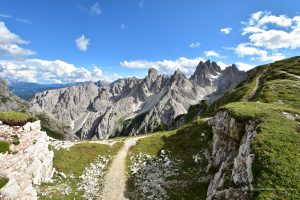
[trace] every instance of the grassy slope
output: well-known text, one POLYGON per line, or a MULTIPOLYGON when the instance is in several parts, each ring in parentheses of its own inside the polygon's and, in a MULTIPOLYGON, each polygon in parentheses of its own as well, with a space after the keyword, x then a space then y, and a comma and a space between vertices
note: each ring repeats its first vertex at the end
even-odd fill
MULTIPOLYGON (((171 152, 171 154, 175 159, 180 160, 180 164, 179 175, 169 179, 169 181, 182 181, 178 184, 171 187, 173 188, 166 188, 171 199, 193 199, 198 198, 202 199, 206 197, 208 182, 199 182, 199 178, 205 174, 200 170, 207 165, 207 160, 199 164, 194 162, 193 156, 202 151, 203 149, 208 148, 209 142, 212 138, 211 127, 207 125, 207 122, 200 120, 201 121, 196 121, 175 131, 165 132, 159 132, 145 138, 140 139, 137 144, 130 151, 128 157, 137 155, 141 152, 152 156, 156 156, 160 154, 161 150, 165 150, 171 152), (201 133, 205 133, 205 136, 201 136, 201 133), (186 184, 182 184, 183 181, 186 184)), ((134 190, 134 183, 133 185, 134 180, 129 179, 128 185, 130 190, 134 190)), ((127 159, 128 165, 131 165, 129 158, 128 161, 127 159)))
POLYGON ((254 179, 255 195, 256 199, 298 199, 300 196, 300 156, 300 139, 299 122, 287 119, 281 113, 286 112, 300 115, 300 111, 292 108, 276 104, 270 104, 255 102, 244 102, 242 103, 234 103, 226 105, 223 109, 229 110, 237 119, 244 120, 251 118, 257 118, 261 121, 258 134, 254 142, 252 147, 255 154, 256 155, 253 166, 254 179))
MULTIPOLYGON (((300 80, 290 75, 280 72, 285 71, 292 74, 299 75, 300 69, 300 57, 293 58, 274 63, 269 66, 263 66, 268 69, 261 75, 260 82, 256 95, 248 102, 238 102, 225 105, 230 102, 239 101, 241 96, 247 96, 251 90, 252 84, 236 88, 234 91, 228 93, 216 102, 226 102, 222 109, 227 109, 237 118, 241 120, 246 120, 250 118, 255 118, 261 121, 258 134, 253 144, 253 150, 256 156, 253 166, 254 178, 254 186, 259 190, 255 191, 255 199, 299 199, 300 191, 300 132, 299 118, 294 121, 290 120, 283 116, 283 112, 293 113, 300 115, 300 80), (241 92, 238 99, 235 96, 241 92), (250 89, 242 89, 248 87, 250 89)), ((259 70, 252 79, 259 76, 259 70)), ((214 107, 217 103, 212 104, 214 107)))
POLYGON ((27 114, 19 112, 0 112, 0 121, 1 121, 5 124, 13 126, 22 126, 26 124, 28 122, 32 122, 37 120, 38 119, 34 116, 27 114))
POLYGON ((86 166, 93 162, 98 156, 114 156, 118 152, 122 145, 122 143, 118 142, 111 147, 107 145, 102 144, 88 143, 83 143, 72 146, 69 150, 66 149, 54 150, 55 155, 54 158, 54 166, 57 171, 65 173, 69 177, 66 179, 54 179, 54 183, 43 183, 40 188, 41 192, 45 191, 50 188, 54 188, 52 191, 51 196, 40 196, 39 200, 40 199, 44 200, 57 199, 64 199, 68 200, 79 199, 83 199, 82 196, 83 195, 82 191, 77 192, 78 184, 81 180, 78 176, 81 176, 86 166), (65 185, 70 186, 72 190, 68 195, 64 195, 62 192, 55 188, 57 186, 62 186, 65 185), (69 176, 71 175, 75 176, 72 178, 69 176))

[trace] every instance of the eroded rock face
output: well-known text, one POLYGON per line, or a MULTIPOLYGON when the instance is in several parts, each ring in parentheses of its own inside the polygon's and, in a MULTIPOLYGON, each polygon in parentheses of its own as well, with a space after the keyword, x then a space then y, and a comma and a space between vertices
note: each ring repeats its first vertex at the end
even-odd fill
POLYGON ((257 133, 256 128, 257 123, 251 120, 246 123, 238 121, 234 118, 226 111, 220 111, 214 116, 210 122, 212 124, 213 132, 213 138, 212 161, 213 166, 218 168, 218 171, 210 183, 207 194, 207 200, 216 199, 251 199, 251 195, 253 190, 253 185, 252 164, 254 157, 251 147, 251 144, 257 133))
POLYGON ((28 123, 22 127, 10 127, 0 123, 0 140, 11 142, 10 140, 18 138, 19 144, 15 145, 11 144, 10 149, 11 153, 0 154, 0 177, 5 177, 9 179, 9 181, 0 191, 0 199, 21 199, 19 200, 37 199, 37 192, 34 185, 39 185, 43 182, 49 182, 54 174, 53 161, 54 153, 48 149, 49 139, 45 132, 40 131, 40 122, 37 121, 32 123, 28 123))
POLYGON ((17 111, 26 110, 28 106, 26 101, 23 100, 9 92, 7 83, 3 80, 0 79, 0 112, 15 111, 17 111))
POLYGON ((224 92, 237 84, 246 76, 244 72, 239 71, 233 67, 229 69, 223 70, 214 62, 207 61, 206 63, 200 62, 195 72, 189 80, 179 69, 170 77, 158 74, 156 69, 149 69, 148 75, 143 79, 133 78, 128 78, 120 79, 108 85, 102 84, 87 83, 77 86, 55 90, 46 91, 38 94, 30 102, 33 113, 44 113, 71 127, 72 133, 77 135, 80 139, 94 139, 98 138, 105 139, 112 136, 121 135, 135 135, 143 133, 153 132, 158 126, 162 124, 170 126, 177 116, 187 113, 189 107, 200 102, 208 96, 216 92, 219 94, 224 92))

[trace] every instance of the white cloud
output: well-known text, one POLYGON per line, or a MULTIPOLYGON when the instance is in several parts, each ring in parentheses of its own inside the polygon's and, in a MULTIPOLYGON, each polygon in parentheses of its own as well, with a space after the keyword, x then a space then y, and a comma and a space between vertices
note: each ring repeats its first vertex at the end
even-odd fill
POLYGON ((225 58, 225 57, 220 55, 220 54, 213 50, 209 51, 205 51, 204 53, 206 57, 212 57, 221 58, 225 58))
POLYGON ((235 49, 236 54, 240 57, 251 56, 252 56, 252 60, 267 61, 276 61, 285 58, 285 56, 281 53, 271 53, 271 55, 270 56, 267 50, 258 49, 257 47, 249 46, 249 44, 241 43, 243 44, 239 44, 235 49), (254 56, 256 57, 253 57, 254 56))
MULTIPOLYGON (((255 65, 248 64, 243 62, 236 62, 235 64, 239 70, 243 71, 247 71, 255 67, 255 65)), ((221 68, 223 70, 227 67, 231 65, 227 64, 226 64, 222 62, 217 62, 217 63, 221 68)))
POLYGON ((252 14, 249 20, 243 24, 247 25, 243 29, 242 35, 247 35, 251 43, 255 46, 264 48, 272 50, 276 49, 289 48, 294 49, 300 47, 300 16, 296 16, 292 18, 290 18, 284 15, 273 15, 269 12, 258 11, 258 12, 252 14), (270 25, 277 25, 275 27, 270 25))
POLYGON ((287 52, 287 50, 292 50, 300 47, 300 16, 289 17, 285 15, 274 15, 270 12, 262 11, 254 12, 247 21, 241 23, 244 25, 242 35, 248 37, 248 41, 246 43, 242 43, 238 45, 234 48, 236 54, 240 57, 244 57, 249 56, 250 60, 254 60, 263 62, 270 61, 275 61, 283 59, 286 57, 283 52, 287 52))
POLYGON ((80 36, 80 37, 75 40, 76 45, 79 50, 82 51, 87 51, 89 43, 90 43, 90 40, 83 35, 80 36))
POLYGON ((46 83, 69 83, 89 81, 96 81, 106 79, 103 74, 101 69, 95 65, 93 65, 93 69, 90 71, 82 67, 77 67, 72 64, 59 60, 50 61, 46 60, 34 59, 27 59, 23 60, 14 60, 10 61, 6 60, 0 60, 0 78, 10 80, 31 82, 46 83))
POLYGON ((235 49, 236 54, 240 57, 248 56, 252 56, 256 55, 262 57, 266 57, 268 53, 266 50, 261 50, 251 46, 248 46, 247 44, 241 43, 243 44, 239 44, 235 49))
POLYGON ((199 42, 194 42, 190 44, 189 47, 192 48, 197 48, 201 46, 201 43, 199 42))
POLYGON ((173 74, 175 70, 179 69, 183 72, 188 75, 191 75, 195 70, 200 61, 204 61, 204 59, 200 57, 195 58, 191 59, 183 57, 181 57, 176 60, 172 60, 152 61, 142 60, 130 61, 126 61, 120 62, 120 65, 124 67, 131 68, 140 68, 138 69, 145 68, 155 68, 160 72, 158 73, 167 74, 173 74))
POLYGON ((16 56, 26 56, 33 55, 36 53, 32 51, 27 49, 24 49, 15 44, 0 44, 0 51, 5 52, 5 54, 16 56))
POLYGON ((29 42, 22 39, 16 34, 11 32, 6 26, 4 22, 0 22, 0 55, 3 54, 6 56, 26 56, 35 54, 35 52, 27 49, 25 49, 19 46, 19 44, 28 44, 29 42))
POLYGON ((219 61, 217 62, 216 62, 218 66, 221 66, 219 67, 223 70, 228 66, 230 65, 224 63, 220 61, 219 61))
POLYGON ((225 28, 220 29, 220 33, 221 32, 225 34, 229 34, 232 30, 232 28, 227 27, 225 28))
POLYGON ((90 14, 93 15, 100 15, 102 12, 100 8, 100 5, 97 1, 90 9, 90 14))
POLYGON ((29 42, 22 39, 17 35, 16 34, 9 31, 7 27, 6 27, 4 22, 0 22, 0 43, 3 44, 9 44, 13 43, 22 44, 26 44, 29 42))
POLYGON ((237 62, 235 63, 239 70, 243 71, 247 71, 254 68, 256 66, 254 65, 249 64, 242 62, 237 62))

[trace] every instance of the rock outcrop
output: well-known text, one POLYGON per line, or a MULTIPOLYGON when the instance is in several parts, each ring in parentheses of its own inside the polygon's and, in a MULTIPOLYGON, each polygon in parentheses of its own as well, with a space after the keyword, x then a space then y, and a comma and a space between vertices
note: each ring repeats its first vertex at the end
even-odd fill
POLYGON ((179 69, 170 77, 163 75, 159 75, 156 69, 149 69, 148 75, 144 79, 132 78, 128 78, 120 79, 108 85, 101 82, 96 85, 92 82, 77 86, 55 90, 46 91, 36 95, 31 101, 32 112, 37 113, 43 113, 71 127, 72 133, 77 135, 80 139, 106 138, 118 135, 134 135, 151 132, 155 131, 159 125, 170 126, 177 116, 187 113, 189 107, 200 102, 200 101, 215 93, 222 94, 237 84, 246 77, 246 73, 239 71, 234 65, 222 71, 219 66, 214 62, 207 61, 206 63, 200 62, 191 78, 187 78, 179 69))
POLYGON ((28 123, 22 127, 11 127, 0 123, 0 139, 10 143, 10 153, 0 154, 0 177, 4 177, 9 179, 8 183, 4 187, 0 189, 0 199, 21 199, 19 200, 37 199, 37 192, 34 185, 40 185, 41 183, 50 181, 54 173, 54 169, 52 165, 54 153, 48 149, 49 139, 45 132, 40 131, 40 122, 37 121, 32 123, 28 123), (18 141, 14 143, 13 140, 18 141))
POLYGON ((254 154, 251 148, 251 144, 257 133, 256 130, 257 123, 255 121, 251 120, 247 122, 240 122, 230 115, 229 111, 220 111, 211 119, 210 123, 212 124, 213 132, 213 141, 211 165, 218 169, 218 171, 210 182, 207 194, 207 200, 218 199, 251 199, 251 195, 253 190, 253 186, 252 163, 254 158, 254 154))
POLYGON ((0 112, 15 111, 19 111, 26 110, 28 106, 26 101, 23 100, 9 92, 8 86, 6 82, 5 81, 0 79, 0 112))

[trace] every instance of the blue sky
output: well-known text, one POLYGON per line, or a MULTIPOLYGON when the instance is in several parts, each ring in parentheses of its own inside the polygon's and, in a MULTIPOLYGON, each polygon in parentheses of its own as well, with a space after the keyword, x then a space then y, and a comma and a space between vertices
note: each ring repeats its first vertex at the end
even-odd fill
POLYGON ((162 73, 170 74, 179 67, 188 75, 192 73, 199 61, 209 59, 217 61, 223 67, 232 63, 237 63, 240 68, 244 70, 249 69, 253 66, 274 61, 281 58, 299 55, 300 42, 294 41, 300 38, 300 18, 300 1, 292 0, 288 1, 278 0, 267 1, 255 0, 229 0, 225 1, 217 0, 204 1, 196 0, 79 0, 0 0, 0 34, 0 78, 44 83, 57 82, 66 82, 102 79, 113 80, 119 77, 136 76, 143 77, 149 67, 155 67, 162 73))

